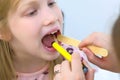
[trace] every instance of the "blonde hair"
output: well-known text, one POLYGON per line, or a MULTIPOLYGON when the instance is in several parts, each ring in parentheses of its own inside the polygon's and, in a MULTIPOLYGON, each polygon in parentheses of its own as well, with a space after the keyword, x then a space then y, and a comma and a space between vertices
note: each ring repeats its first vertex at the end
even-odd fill
MULTIPOLYGON (((14 69, 12 57, 14 56, 13 50, 10 48, 9 42, 8 42, 4 40, 0 40, 0 80, 16 80, 16 74, 14 69)), ((14 12, 17 7, 20 0, 0 0, 0 33, 6 34, 9 32, 5 30, 8 30, 8 23, 7 25, 8 21, 7 20, 9 12, 12 11, 14 12)), ((62 59, 61 56, 56 60, 53 61, 49 64, 51 64, 49 69, 50 79, 51 80, 53 80, 54 72, 53 74, 53 69, 54 65, 59 64, 57 63, 61 63, 62 59)))
MULTIPOLYGON (((11 80, 15 79, 16 76, 15 73, 13 66, 12 55, 13 57, 13 52, 10 47, 8 42, 4 40, 1 39, 0 42, 0 80, 11 80)), ((5 34, 9 34, 8 31, 8 27, 7 20, 8 14, 11 8, 16 6, 12 4, 14 3, 15 4, 19 1, 17 0, 0 0, 0 30, 1 36, 3 34, 7 35, 5 34)))

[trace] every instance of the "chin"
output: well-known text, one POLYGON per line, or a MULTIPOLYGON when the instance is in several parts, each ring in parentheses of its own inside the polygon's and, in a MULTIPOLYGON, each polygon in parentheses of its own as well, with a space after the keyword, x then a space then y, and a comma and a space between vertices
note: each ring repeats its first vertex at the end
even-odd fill
POLYGON ((58 52, 57 54, 48 56, 47 59, 48 61, 52 61, 58 58, 60 55, 58 52))

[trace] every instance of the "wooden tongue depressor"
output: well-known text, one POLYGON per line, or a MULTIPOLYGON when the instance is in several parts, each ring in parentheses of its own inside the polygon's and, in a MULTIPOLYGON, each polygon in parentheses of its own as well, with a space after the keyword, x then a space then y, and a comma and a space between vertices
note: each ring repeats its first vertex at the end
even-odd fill
MULTIPOLYGON (((67 37, 62 35, 58 35, 57 37, 58 41, 60 41, 66 44, 71 45, 77 47, 78 47, 78 46, 80 43, 80 41, 72 38, 67 37)), ((108 55, 108 51, 105 49, 100 47, 92 46, 93 45, 87 47, 97 56, 99 56, 106 57, 108 55)))

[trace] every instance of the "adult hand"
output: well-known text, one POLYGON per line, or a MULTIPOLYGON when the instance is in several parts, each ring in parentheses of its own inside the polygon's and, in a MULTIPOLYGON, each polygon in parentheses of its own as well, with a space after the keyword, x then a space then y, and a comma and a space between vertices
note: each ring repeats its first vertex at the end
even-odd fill
POLYGON ((80 55, 76 53, 73 53, 72 56, 72 61, 70 62, 66 60, 61 63, 62 64, 57 64, 54 68, 54 72, 56 73, 54 79, 55 80, 94 80, 94 70, 89 66, 85 60, 84 60, 81 62, 80 55), (88 69, 88 71, 85 75, 82 68, 82 62, 83 62, 83 63, 88 69))
POLYGON ((94 33, 93 33, 85 39, 80 43, 79 48, 83 50, 86 54, 88 58, 89 61, 103 69, 109 70, 115 72, 120 72, 120 68, 119 63, 117 59, 116 55, 111 43, 111 39, 110 36, 103 33, 96 32, 94 33), (109 53, 107 57, 101 58, 98 57, 93 54, 92 51, 91 51, 86 47, 90 45, 91 45, 92 45, 100 47, 107 49, 109 53))

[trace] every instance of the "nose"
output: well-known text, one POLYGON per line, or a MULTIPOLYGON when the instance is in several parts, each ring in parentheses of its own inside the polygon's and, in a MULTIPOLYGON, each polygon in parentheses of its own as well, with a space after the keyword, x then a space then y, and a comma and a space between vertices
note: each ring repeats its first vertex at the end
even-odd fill
POLYGON ((58 20, 57 13, 53 10, 50 8, 46 8, 43 14, 44 14, 43 20, 43 24, 46 26, 52 24, 53 24, 58 20))

